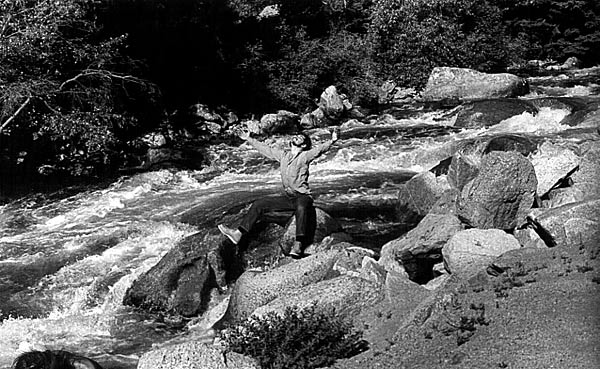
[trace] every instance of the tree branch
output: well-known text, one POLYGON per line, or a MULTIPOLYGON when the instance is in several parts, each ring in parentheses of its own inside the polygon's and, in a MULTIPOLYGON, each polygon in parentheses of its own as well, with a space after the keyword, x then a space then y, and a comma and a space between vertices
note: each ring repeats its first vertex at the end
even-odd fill
POLYGON ((10 124, 12 120, 14 120, 29 103, 33 97, 29 96, 28 96, 24 103, 16 110, 14 114, 9 117, 0 127, 0 135, 4 129, 10 124))
POLYGON ((123 75, 116 73, 104 70, 87 69, 79 74, 63 82, 59 87, 59 91, 62 91, 67 85, 71 83, 78 82, 79 79, 84 77, 95 76, 111 79, 113 78, 136 83, 141 84, 143 83, 141 79, 128 75, 123 75))

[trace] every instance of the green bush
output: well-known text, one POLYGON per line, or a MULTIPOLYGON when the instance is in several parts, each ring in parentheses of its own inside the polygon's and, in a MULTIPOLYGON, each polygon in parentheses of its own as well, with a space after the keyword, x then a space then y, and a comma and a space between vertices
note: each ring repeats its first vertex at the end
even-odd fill
POLYGON ((227 329, 221 332, 221 337, 227 346, 229 350, 252 357, 258 360, 262 368, 273 369, 293 369, 316 368, 327 366, 333 364, 338 359, 352 356, 366 348, 366 342, 362 340, 362 333, 354 330, 351 323, 337 315, 334 310, 322 311, 313 305, 307 309, 287 308, 282 316, 275 313, 270 313, 260 318, 252 317, 246 320, 242 324, 227 329))
POLYGON ((523 60, 538 59, 553 59, 563 63, 568 57, 575 56, 579 58, 585 66, 592 66, 597 64, 600 57, 600 2, 592 0, 497 0, 497 4, 503 10, 503 17, 510 36, 522 46, 515 50, 515 54, 523 60))
POLYGON ((376 43, 374 57, 381 67, 381 73, 405 86, 420 88, 424 86, 433 67, 440 66, 465 67, 489 72, 501 70, 510 63, 508 47, 509 43, 505 35, 501 15, 501 10, 490 1, 466 0, 414 0, 410 1, 390 0, 380 0, 374 2, 371 30, 376 43))

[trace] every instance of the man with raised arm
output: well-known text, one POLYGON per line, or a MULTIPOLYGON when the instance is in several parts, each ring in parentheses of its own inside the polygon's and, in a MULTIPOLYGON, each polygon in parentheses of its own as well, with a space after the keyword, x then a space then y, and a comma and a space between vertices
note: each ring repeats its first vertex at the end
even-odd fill
POLYGON ((268 145, 250 137, 249 131, 241 131, 238 136, 249 143, 263 155, 280 163, 280 171, 283 190, 280 195, 257 200, 252 205, 248 212, 244 217, 237 229, 230 228, 222 224, 218 224, 218 229, 234 243, 238 244, 244 235, 252 230, 253 226, 260 220, 264 214, 270 211, 294 211, 296 219, 296 239, 289 255, 295 258, 302 258, 304 250, 310 243, 309 235, 314 234, 314 229, 308 229, 312 226, 309 220, 309 216, 313 210, 313 199, 310 194, 309 181, 309 167, 311 162, 329 149, 338 139, 338 129, 333 129, 330 140, 312 148, 310 138, 305 134, 299 134, 292 137, 289 150, 282 150, 268 145))

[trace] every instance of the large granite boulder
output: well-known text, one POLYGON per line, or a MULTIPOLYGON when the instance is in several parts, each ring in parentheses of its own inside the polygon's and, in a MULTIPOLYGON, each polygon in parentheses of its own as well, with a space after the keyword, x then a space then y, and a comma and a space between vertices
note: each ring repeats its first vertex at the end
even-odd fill
POLYGON ((571 149, 548 142, 543 143, 535 154, 531 155, 529 159, 534 167, 538 182, 537 189, 537 195, 541 197, 545 196, 555 185, 564 179, 577 169, 579 165, 580 159, 571 149))
POLYGON ((486 268, 488 264, 497 257, 510 250, 517 249, 521 247, 515 237, 501 230, 495 229, 469 229, 459 232, 453 236, 443 248, 442 252, 444 259, 444 264, 446 268, 450 273, 464 278, 471 276, 486 268))
POLYGON ((335 309, 336 314, 346 317, 353 317, 382 299, 383 295, 381 286, 374 282, 359 277, 355 277, 347 275, 343 275, 338 277, 322 281, 308 285, 296 290, 286 292, 267 304, 256 309, 252 315, 257 316, 264 316, 270 313, 274 313, 282 315, 288 307, 298 307, 302 309, 310 307, 314 304, 318 309, 330 310, 335 309))
POLYGON ((479 156, 464 155, 462 152, 457 152, 452 156, 448 171, 447 180, 452 187, 461 191, 465 185, 475 178, 479 172, 479 156))
POLYGON ((326 252, 318 253, 265 272, 249 271, 244 272, 238 279, 233 290, 225 317, 226 321, 238 322, 248 317, 258 308, 286 293, 298 290, 307 285, 338 275, 332 268, 342 252, 338 249, 333 249, 326 252))
POLYGON ((525 113, 537 114, 538 110, 533 104, 525 100, 515 99, 490 99, 464 103, 461 107, 457 116, 454 126, 460 128, 476 128, 493 126, 508 118, 525 113))
POLYGON ((441 261, 440 257, 442 248, 453 235, 464 229, 464 227, 457 217, 451 214, 428 214, 416 227, 400 238, 387 243, 382 247, 379 262, 386 270, 407 276, 412 280, 421 282, 431 279, 433 265, 441 261))
POLYGON ((260 369, 259 363, 254 359, 232 352, 228 352, 214 346, 195 341, 187 341, 189 342, 180 343, 167 346, 144 353, 140 358, 137 369, 260 369))
POLYGON ((582 145, 582 152, 583 156, 580 163, 579 170, 572 174, 571 178, 573 181, 573 187, 584 192, 586 200, 600 197, 600 142, 596 141, 582 145))
POLYGON ((402 186, 399 191, 398 212, 407 211, 415 214, 421 218, 425 216, 431 209, 436 202, 446 190, 451 189, 445 176, 436 177, 432 172, 427 171, 418 174, 413 177, 402 186))
POLYGON ((494 74, 482 73, 471 69, 448 67, 437 67, 432 70, 426 86, 422 94, 422 99, 426 101, 434 101, 448 99, 471 100, 496 98, 515 97, 526 94, 529 90, 529 86, 526 79, 508 73, 494 74))
POLYGON ((464 141, 458 144, 451 158, 447 163, 447 179, 450 185, 455 188, 460 190, 478 174, 481 161, 484 155, 496 151, 508 152, 512 151, 520 153, 525 156, 529 155, 537 150, 537 142, 528 137, 512 134, 501 134, 499 135, 480 137, 464 141))
POLYGON ((287 133, 299 131, 299 125, 300 117, 296 114, 285 110, 281 110, 276 113, 269 113, 261 117, 260 121, 252 120, 245 122, 246 128, 252 133, 261 135, 275 133, 287 133))
POLYGON ((525 217, 533 204, 537 185, 537 181, 532 164, 520 154, 515 152, 491 152, 483 157, 478 175, 463 188, 457 202, 457 216, 470 226, 484 229, 495 228, 509 230, 524 222, 525 217))
POLYGON ((235 253, 230 243, 224 241, 222 237, 214 232, 203 233, 199 232, 184 239, 172 249, 154 266, 135 280, 126 292, 123 300, 124 304, 152 311, 160 311, 178 314, 185 316, 194 316, 202 312, 211 288, 226 288, 226 260, 230 254, 235 253))
POLYGON ((344 98, 338 92, 335 86, 328 86, 321 95, 319 101, 318 106, 327 118, 334 121, 339 119, 343 114, 346 108, 344 102, 344 98))
POLYGON ((564 205, 532 214, 528 215, 528 220, 534 227, 540 236, 546 243, 549 246, 577 247, 600 242, 600 199, 593 199, 564 205))

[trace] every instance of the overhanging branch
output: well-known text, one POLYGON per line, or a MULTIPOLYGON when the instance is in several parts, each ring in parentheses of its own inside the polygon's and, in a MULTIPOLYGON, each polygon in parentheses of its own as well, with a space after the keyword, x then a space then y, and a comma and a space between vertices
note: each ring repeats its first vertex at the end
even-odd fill
POLYGON ((3 130, 21 113, 30 102, 32 98, 30 95, 21 106, 16 110, 14 114, 9 117, 0 127, 0 134, 2 134, 3 130))
POLYGON ((117 73, 104 70, 86 69, 77 75, 65 81, 59 86, 59 90, 63 90, 68 85, 72 83, 79 82, 79 79, 93 76, 110 79, 118 79, 135 83, 143 84, 142 80, 136 77, 129 75, 125 75, 117 73))

